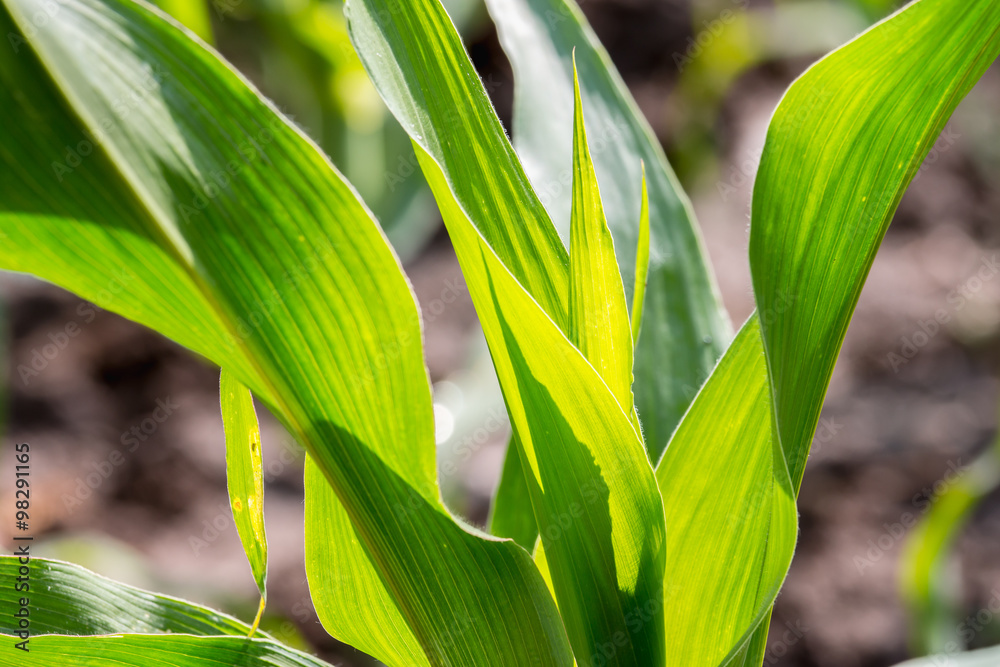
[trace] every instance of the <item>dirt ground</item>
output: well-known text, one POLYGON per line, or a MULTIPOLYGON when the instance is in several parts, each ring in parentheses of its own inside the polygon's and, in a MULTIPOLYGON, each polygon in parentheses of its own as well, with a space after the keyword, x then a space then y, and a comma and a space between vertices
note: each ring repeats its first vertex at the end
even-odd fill
MULTIPOLYGON (((907 618, 898 587, 899 556, 904 539, 890 530, 905 512, 919 514, 949 471, 963 468, 993 440, 997 426, 997 371, 1000 324, 1000 70, 995 65, 959 111, 899 209, 865 287, 833 378, 800 496, 800 541, 788 580, 776 604, 766 664, 787 667, 885 667, 907 658, 907 618), (929 324, 943 310, 947 323, 935 328, 929 324)), ((79 562, 115 578, 213 604, 249 619, 256 607, 255 590, 227 506, 217 369, 158 335, 29 277, 0 275, 8 328, 7 421, 1 460, 8 465, 14 440, 32 442, 39 492, 34 503, 35 533, 45 553, 79 562), (45 345, 66 342, 36 375, 19 373, 45 345)), ((754 65, 728 90, 709 125, 714 158, 682 176, 694 202, 727 307, 737 325, 753 310, 746 250, 752 176, 770 115, 785 88, 811 61, 804 57, 754 65)), ((364 657, 329 640, 311 610, 303 570, 301 451, 268 416, 262 413, 267 481, 266 516, 271 558, 268 629, 290 642, 304 641, 330 660, 349 665, 372 664, 364 657)), ((691 22, 687 3, 646 0, 595 0, 584 6, 670 153, 681 143, 686 114, 673 95, 679 75, 670 54, 684 49, 691 22)), ((476 318, 448 240, 441 232, 407 268, 427 317, 427 362, 439 390, 476 382, 483 358, 476 318), (449 291, 458 297, 440 306, 449 291)), ((1000 495, 992 495, 977 510, 956 547, 957 596, 971 614, 1000 592, 1000 495)), ((451 507, 482 522, 499 469, 506 435, 502 428, 489 428, 461 474, 441 480, 451 507)), ((484 77, 492 77, 497 106, 508 127, 512 83, 494 35, 487 29, 473 39, 472 54, 484 77)), ((993 623, 975 636, 976 645, 1000 644, 1000 623, 993 623)))

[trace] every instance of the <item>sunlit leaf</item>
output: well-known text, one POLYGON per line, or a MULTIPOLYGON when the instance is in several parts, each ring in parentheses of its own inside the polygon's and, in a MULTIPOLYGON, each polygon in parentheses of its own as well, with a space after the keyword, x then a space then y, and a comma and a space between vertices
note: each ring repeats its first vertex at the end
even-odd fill
POLYGON ((794 550, 794 514, 788 506, 798 488, 830 375, 849 320, 880 240, 904 191, 954 108, 1000 51, 1000 5, 990 1, 920 0, 817 63, 791 86, 772 118, 754 191, 750 239, 751 269, 759 313, 746 325, 700 393, 669 444, 657 470, 667 516, 667 663, 714 666, 731 659, 738 664, 760 664, 768 614, 794 550), (759 387, 768 390, 734 404, 734 395, 747 393, 748 385, 724 379, 739 369, 752 371, 759 387), (699 469, 690 465, 693 455, 704 461, 699 469))
POLYGON ((220 400, 226 443, 227 485, 236 528, 260 594, 260 606, 250 634, 256 630, 266 604, 267 556, 267 543, 264 524, 263 501, 264 493, 260 431, 250 391, 223 369, 220 380, 220 400))
MULTIPOLYGON (((626 414, 633 415, 632 378, 633 340, 622 283, 616 260, 614 242, 607 225, 598 184, 588 144, 578 82, 574 78, 575 88, 573 183, 570 248, 571 276, 569 306, 569 338, 597 370, 626 414)), ((634 427, 639 430, 638 420, 633 419, 634 427)))
POLYGON ((357 540, 340 545, 372 560, 425 652, 438 662, 482 664, 499 659, 518 664, 568 665, 569 645, 553 601, 529 555, 513 543, 493 540, 456 522, 441 503, 436 481, 433 413, 417 306, 396 258, 358 196, 309 140, 219 58, 145 5, 119 0, 8 0, 0 14, 0 29, 17 47, 0 55, 0 96, 9 130, 0 139, 0 234, 0 267, 37 274, 109 309, 154 328, 225 368, 260 399, 312 456, 350 520, 357 540), (405 518, 395 511, 400 504, 412 507, 405 518))

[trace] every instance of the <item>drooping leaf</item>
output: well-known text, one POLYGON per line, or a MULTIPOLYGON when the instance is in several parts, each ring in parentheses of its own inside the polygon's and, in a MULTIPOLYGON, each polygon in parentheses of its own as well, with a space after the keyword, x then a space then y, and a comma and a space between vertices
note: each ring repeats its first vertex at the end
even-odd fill
POLYGON ((571 662, 569 646, 553 600, 528 554, 512 543, 492 540, 455 522, 439 500, 434 461, 433 416, 416 303, 394 255, 358 197, 315 146, 215 55, 145 5, 117 0, 4 0, 0 27, 17 47, 0 56, 0 97, 10 130, 0 138, 0 233, 0 267, 36 274, 159 331, 223 366, 258 397, 306 449, 336 493, 360 540, 341 545, 369 555, 424 649, 437 663, 486 664, 494 660, 564 666, 571 662), (32 23, 32 15, 51 8, 44 25, 32 23), (394 512, 399 503, 414 509, 404 520, 394 512))
POLYGON ((0 605, 4 610, 0 622, 0 665, 31 667, 103 667, 107 664, 176 667, 210 665, 240 665, 246 667, 329 667, 328 663, 278 643, 264 633, 258 633, 258 639, 248 639, 249 625, 220 612, 175 598, 145 591, 107 579, 78 566, 54 560, 34 558, 23 564, 16 556, 0 555, 0 605), (20 609, 26 609, 30 624, 25 637, 19 634, 20 609), (27 607, 21 607, 22 598, 28 601, 27 607))
POLYGON ((172 597, 149 592, 110 580, 79 566, 55 560, 32 557, 29 563, 20 563, 16 556, 0 555, 0 579, 5 585, 0 587, 0 604, 5 611, 0 617, 0 635, 14 635, 18 629, 18 621, 13 615, 22 597, 29 598, 30 626, 32 636, 48 634, 79 635, 98 635, 122 633, 175 633, 195 635, 233 635, 247 637, 251 626, 220 612, 172 597), (21 591, 16 584, 27 584, 27 589, 21 591), (18 571, 22 565, 28 569, 26 574, 18 571), (27 577, 27 581, 18 581, 18 576, 27 577))
POLYGON ((220 399, 226 444, 227 484, 235 524, 260 594, 259 610, 252 627, 251 636, 256 629, 266 604, 267 556, 267 543, 264 523, 263 502, 264 497, 261 442, 260 432, 251 394, 234 376, 223 369, 220 379, 220 399))
MULTIPOLYGON (((305 506, 305 539, 306 569, 310 590, 324 592, 314 597, 314 607, 325 629, 340 640, 379 659, 385 664, 416 667, 431 664, 374 564, 369 551, 365 549, 347 514, 316 464, 307 456, 304 473, 307 502, 305 506)), ((402 521, 420 508, 421 500, 415 495, 411 501, 394 507, 394 512, 402 521)))
POLYGON ((0 650, 0 665, 5 654, 22 667, 105 667, 109 665, 124 667, 331 667, 328 663, 270 640, 228 636, 146 635, 73 636, 45 635, 31 639, 28 653, 10 647, 11 641, 7 638, 0 650))
POLYGON ((696 526, 695 534, 668 544, 666 581, 668 662, 689 665, 760 664, 766 619, 794 548, 794 530, 776 528, 775 519, 787 514, 788 497, 797 491, 832 368, 867 271, 899 199, 954 108, 1000 51, 1000 5, 989 1, 919 0, 812 66, 787 92, 771 121, 754 190, 750 243, 751 270, 758 307, 759 337, 749 335, 746 325, 702 390, 668 446, 656 472, 667 512, 668 537, 678 525, 696 526), (722 418, 694 428, 688 422, 722 408, 729 399, 722 376, 740 358, 767 372, 759 381, 770 390, 757 398, 750 413, 759 423, 753 430, 767 438, 741 436, 738 419, 722 418), (713 581, 741 576, 739 595, 713 588, 713 581), (697 535, 710 535, 721 548, 698 551, 697 535), (699 471, 686 468, 694 448, 705 463, 699 471), (741 473, 734 473, 733 461, 753 456, 741 473), (671 593, 689 601, 686 605, 670 606, 671 593), (720 512, 721 493, 731 497, 720 512))

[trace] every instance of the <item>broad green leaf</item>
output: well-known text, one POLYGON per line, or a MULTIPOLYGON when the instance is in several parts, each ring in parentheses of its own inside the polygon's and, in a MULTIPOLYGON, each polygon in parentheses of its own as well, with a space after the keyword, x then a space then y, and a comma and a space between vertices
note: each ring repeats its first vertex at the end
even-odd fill
POLYGON ((28 597, 32 637, 48 634, 79 635, 98 635, 124 633, 175 633, 195 635, 233 635, 247 637, 250 625, 217 611, 175 598, 146 591, 110 580, 79 566, 59 561, 32 557, 28 564, 20 563, 16 556, 1 555, 0 560, 0 605, 5 611, 0 617, 0 635, 15 635, 18 630, 17 620, 13 615, 22 597, 28 597), (22 566, 29 568, 27 574, 19 571, 22 566), (19 590, 20 584, 27 584, 29 589, 19 590), (28 581, 17 580, 26 576, 28 581))
POLYGON ((630 626, 630 621, 645 604, 659 605, 662 594, 662 507, 652 471, 638 433, 597 372, 566 337, 566 289, 544 289, 543 275, 565 284, 564 252, 544 211, 525 178, 453 26, 437 0, 423 0, 397 5, 389 12, 375 1, 352 0, 347 9, 352 38, 375 85, 412 137, 420 164, 437 200, 483 326, 514 429, 558 604, 578 663, 587 664, 596 659, 620 666, 661 663, 664 627, 658 623, 630 626))
POLYGON ((251 626, 227 615, 186 601, 145 591, 109 580, 78 566, 54 560, 31 558, 27 564, 20 563, 18 557, 2 555, 0 559, 0 605, 5 610, 0 620, 0 665, 36 666, 99 667, 109 664, 145 666, 241 665, 248 667, 329 667, 327 663, 278 643, 264 633, 259 633, 260 639, 246 639, 251 626), (29 637, 19 636, 18 617, 22 598, 27 598, 30 623, 29 637), (28 589, 18 591, 14 585, 27 583, 28 589), (22 566, 28 569, 26 575, 19 570, 22 566))
POLYGON ((799 486, 828 383, 850 319, 878 247, 902 195, 953 111, 1000 52, 1000 4, 992 0, 919 0, 812 66, 788 91, 771 121, 753 195, 750 239, 750 264, 774 397, 778 428, 796 490, 799 486))
POLYGON ((26 652, 12 648, 10 640, 6 638, 0 650, 0 664, 16 664, 20 667, 104 667, 108 665, 129 667, 331 667, 328 663, 270 640, 232 637, 126 634, 128 635, 74 636, 46 635, 30 639, 30 651, 26 652), (2 662, 5 655, 16 662, 6 663, 2 662))
MULTIPOLYGON (((900 564, 901 591, 911 617, 911 649, 918 655, 943 651, 950 645, 961 645, 963 638, 959 636, 960 620, 956 609, 958 588, 955 573, 949 564, 953 543, 965 526, 972 511, 1000 485, 1000 438, 969 465, 956 468, 950 465, 940 480, 941 488, 935 483, 934 495, 924 500, 926 513, 907 537, 900 564)), ((862 572, 866 561, 855 557, 855 564, 862 572)), ((910 514, 907 528, 914 518, 910 514)))
POLYGON ((632 335, 637 339, 633 392, 650 460, 658 460, 668 440, 694 396, 732 338, 732 330, 720 300, 689 202, 677 181, 656 138, 600 42, 573 0, 487 0, 487 5, 498 28, 501 42, 514 70, 515 84, 513 130, 515 146, 527 173, 564 239, 569 239, 573 137, 569 131, 574 112, 573 58, 575 53, 584 114, 608 225, 614 238, 618 264, 628 300, 633 299, 639 245, 642 173, 644 164, 647 178, 650 231, 648 286, 644 301, 642 330, 632 335))
MULTIPOLYGON (((314 606, 321 622, 328 632, 342 641, 380 659, 385 664, 417 667, 431 664, 373 562, 369 551, 365 549, 347 514, 316 464, 307 456, 305 467, 306 506, 305 535, 306 569, 310 590, 324 592, 314 597, 314 606)), ((420 507, 420 498, 414 495, 413 504, 398 505, 393 510, 403 520, 420 507)))
POLYGON ((794 545, 793 514, 777 527, 771 522, 788 514, 788 500, 797 490, 833 364, 868 268, 899 198, 952 111, 1000 50, 1000 5, 988 1, 920 0, 812 66, 788 91, 772 119, 754 192, 750 244, 751 268, 759 312, 760 337, 749 335, 745 326, 699 395, 668 446, 657 472, 667 514, 668 537, 684 521, 721 546, 689 560, 692 543, 668 543, 666 588, 669 662, 688 665, 758 664, 763 654, 763 622, 784 576, 794 545), (693 428, 688 422, 723 407, 732 388, 719 378, 735 359, 751 359, 767 373, 759 381, 770 390, 756 399, 751 412, 768 438, 747 440, 727 417, 693 428), (713 587, 715 581, 731 577, 756 583, 737 594, 713 587), (683 595, 692 588, 699 591, 682 611, 671 612, 671 590, 683 595), (698 449, 705 465, 682 474, 693 449, 698 449), (742 490, 722 504, 719 499, 737 486, 742 490), (733 463, 751 456, 742 469, 733 463), (781 463, 787 461, 787 483, 781 463))
POLYGON ((227 369, 259 398, 306 448, 331 485, 361 540, 341 545, 370 557, 431 662, 446 664, 570 664, 569 645, 553 601, 530 556, 512 542, 496 541, 455 522, 439 500, 434 460, 433 415, 418 312, 408 284, 383 234, 348 184, 313 145, 218 57, 147 6, 119 0, 4 0, 0 28, 15 47, 0 57, 0 98, 10 130, 0 140, 0 159, 5 175, 0 184, 0 267, 34 273, 171 337, 227 369), (394 508, 409 504, 414 510, 403 519, 394 508))
MULTIPOLYGON (((772 430, 772 414, 767 372, 757 319, 754 315, 742 328, 686 414, 656 470, 665 510, 667 533, 664 601, 668 665, 720 665, 738 656, 759 624, 766 618, 790 564, 797 532, 795 500, 783 452, 772 430)), ((760 665, 759 658, 744 656, 734 664, 760 665)))
MULTIPOLYGON (((575 90, 573 173, 573 192, 570 247, 569 339, 599 373, 626 414, 633 415, 632 379, 633 341, 622 282, 616 262, 614 242, 607 225, 587 138, 578 82, 574 78, 575 90)), ((634 418, 633 425, 639 431, 639 423, 634 418)))
POLYGON ((267 543, 264 523, 263 502, 264 493, 262 467, 261 436, 251 394, 233 375, 223 369, 220 379, 220 399, 226 445, 227 485, 236 528, 260 594, 259 610, 250 634, 256 630, 266 604, 267 554, 267 543))

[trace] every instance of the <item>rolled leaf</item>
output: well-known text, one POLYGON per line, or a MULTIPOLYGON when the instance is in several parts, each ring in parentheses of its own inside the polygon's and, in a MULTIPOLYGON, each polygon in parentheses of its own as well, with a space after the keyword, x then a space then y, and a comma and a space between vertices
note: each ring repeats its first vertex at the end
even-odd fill
POLYGON ((263 501, 264 496, 260 431, 250 391, 224 369, 220 378, 220 400, 226 443, 227 484, 235 525, 260 594, 260 606, 251 634, 255 631, 266 604, 267 544, 264 522, 263 501))

